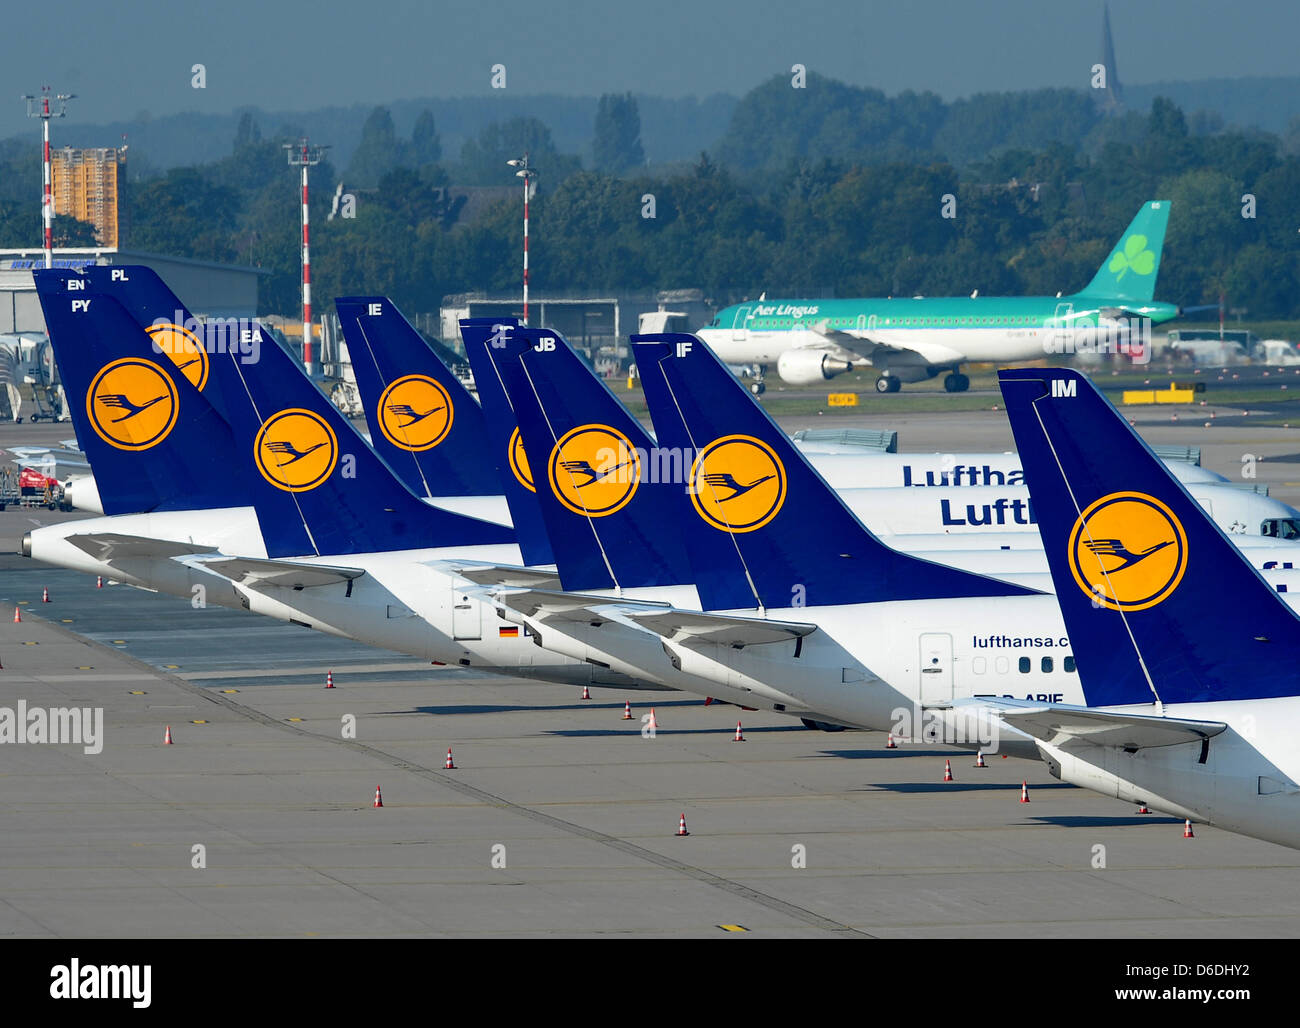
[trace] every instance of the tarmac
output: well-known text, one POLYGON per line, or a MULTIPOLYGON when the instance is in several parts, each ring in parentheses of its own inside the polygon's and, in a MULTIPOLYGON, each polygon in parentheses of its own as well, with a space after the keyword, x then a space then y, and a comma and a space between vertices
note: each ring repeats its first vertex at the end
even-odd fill
MULTIPOLYGON (((935 744, 888 750, 878 733, 810 731, 776 714, 744 711, 673 692, 597 690, 584 702, 579 689, 442 667, 231 610, 193 610, 189 603, 6 555, 0 558, 0 706, 103 708, 103 751, 67 744, 0 744, 0 937, 677 937, 1218 938, 1295 936, 1300 930, 1299 852, 1199 825, 1188 841, 1181 821, 1060 784, 1037 762, 995 758, 977 770, 971 753, 935 744), (653 706, 659 729, 645 739, 641 719, 653 706), (747 742, 731 741, 740 718, 747 742), (684 813, 690 835, 675 835, 684 813), (450 746, 457 768, 442 767, 450 746)), ((1004 449, 997 414, 916 415, 897 426, 905 449, 1004 449)), ((1254 450, 1283 456, 1299 449, 1286 429, 1217 429, 1203 441, 1207 465, 1223 472, 1254 450)), ((0 549, 11 554, 24 530, 75 515, 12 509, 0 514, 0 549)), ((1273 495, 1300 490, 1280 461, 1273 495)), ((2 427, 0 443, 19 442, 16 425, 2 427)))

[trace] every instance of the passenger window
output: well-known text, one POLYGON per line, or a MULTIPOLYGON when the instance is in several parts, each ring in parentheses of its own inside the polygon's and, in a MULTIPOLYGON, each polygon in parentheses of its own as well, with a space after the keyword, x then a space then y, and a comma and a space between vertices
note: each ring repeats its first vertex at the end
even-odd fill
POLYGON ((1074 673, 1076 669, 1075 660, 1072 656, 1066 656, 1063 661, 1063 668, 1066 673, 1074 673))
POLYGON ((1029 657, 1019 657, 1018 668, 1020 673, 1030 673, 1032 664, 1029 657))
POLYGON ((1041 669, 1043 673, 1050 673, 1053 671, 1054 663, 1053 658, 1046 656, 1041 659, 1041 669))
POLYGON ((1001 675, 1007 674, 1009 670, 1009 661, 1007 657, 1003 656, 995 657, 995 664, 996 672, 1001 675))
POLYGON ((982 675, 986 672, 987 664, 986 658, 982 657, 976 657, 972 662, 972 669, 974 673, 982 675))

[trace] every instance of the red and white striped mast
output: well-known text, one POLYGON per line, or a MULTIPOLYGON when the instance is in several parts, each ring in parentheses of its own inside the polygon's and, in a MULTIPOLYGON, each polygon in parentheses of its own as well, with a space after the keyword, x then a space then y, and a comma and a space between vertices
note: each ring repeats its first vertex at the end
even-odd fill
POLYGON ((49 122, 51 118, 66 116, 67 101, 75 98, 75 94, 57 94, 55 98, 60 104, 57 112, 50 110, 50 85, 42 86, 39 106, 35 102, 39 99, 32 94, 21 97, 27 102, 27 116, 41 118, 43 131, 43 199, 42 203, 44 264, 46 268, 52 268, 52 223, 54 215, 54 205, 52 193, 52 177, 49 122))
POLYGON ((313 374, 314 362, 310 282, 309 213, 309 168, 320 163, 328 145, 310 146, 305 136, 296 144, 285 144, 289 165, 301 167, 301 228, 303 331, 303 362, 308 376, 313 374))
POLYGON ((534 188, 533 183, 537 175, 537 171, 529 167, 527 152, 522 158, 509 160, 508 165, 517 168, 515 175, 523 180, 524 188, 523 253, 523 311, 522 324, 527 327, 529 319, 529 301, 528 297, 529 277, 529 203, 534 188))

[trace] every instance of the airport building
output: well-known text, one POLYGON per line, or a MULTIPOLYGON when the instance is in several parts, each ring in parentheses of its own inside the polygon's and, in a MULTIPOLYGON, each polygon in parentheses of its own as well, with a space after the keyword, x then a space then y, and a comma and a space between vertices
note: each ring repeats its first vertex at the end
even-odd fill
MULTIPOLYGON (((145 265, 155 270, 196 316, 253 318, 257 313, 259 280, 269 272, 257 268, 104 247, 92 250, 55 250, 55 267, 77 268, 89 265, 145 265)), ((23 332, 44 334, 45 324, 35 290, 32 270, 43 266, 43 252, 39 247, 19 250, 0 250, 0 334, 23 332)))

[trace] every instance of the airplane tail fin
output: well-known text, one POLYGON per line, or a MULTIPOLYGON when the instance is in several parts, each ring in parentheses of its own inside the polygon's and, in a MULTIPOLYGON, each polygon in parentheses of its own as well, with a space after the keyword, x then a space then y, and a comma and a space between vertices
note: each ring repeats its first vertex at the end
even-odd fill
POLYGON ((1171 203, 1167 200, 1146 202, 1131 222, 1113 251, 1108 256, 1087 286, 1077 295, 1134 302, 1143 302, 1153 300, 1171 203))
POLYGON ((483 412, 463 386, 388 298, 377 296, 335 298, 336 305, 371 434, 371 444, 418 496, 462 496, 497 495, 502 488, 490 454, 483 412))
POLYGON ((1027 590, 902 554, 884 545, 862 525, 728 369, 699 338, 685 334, 633 335, 633 347, 660 446, 689 453, 687 518, 706 527, 705 546, 695 544, 696 533, 685 533, 704 609, 779 608, 943 597, 1023 595, 1027 590))
POLYGON ((646 431, 558 334, 551 330, 518 328, 476 348, 476 381, 499 379, 516 417, 561 581, 567 590, 582 590, 690 584, 692 573, 675 523, 678 500, 657 487, 656 445, 646 431))
POLYGON ((530 467, 522 443, 517 419, 506 395, 489 348, 493 340, 501 340, 509 330, 518 327, 518 320, 512 317, 502 318, 467 318, 460 321, 461 334, 472 369, 486 427, 485 438, 496 470, 498 487, 502 489, 508 505, 524 563, 531 567, 555 564, 555 558, 542 516, 530 467))
POLYGON ((1174 703, 1296 695, 1300 655, 1300 620, 1087 378, 1072 370, 1027 368, 1000 371, 1000 384, 1035 507, 1051 572, 1089 706, 1174 703))
POLYGON ((430 506, 412 494, 270 335, 254 323, 249 341, 255 344, 255 356, 230 347, 213 354, 212 376, 222 393, 235 440, 236 456, 249 471, 252 495, 269 556, 337 554, 514 542, 512 530, 430 506))
POLYGON ((179 358, 161 347, 113 297, 96 291, 83 275, 59 269, 35 271, 36 287, 78 438, 90 462, 105 515, 233 507, 247 501, 247 484, 228 459, 234 443, 228 425, 191 383, 192 370, 206 353, 179 358))

